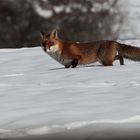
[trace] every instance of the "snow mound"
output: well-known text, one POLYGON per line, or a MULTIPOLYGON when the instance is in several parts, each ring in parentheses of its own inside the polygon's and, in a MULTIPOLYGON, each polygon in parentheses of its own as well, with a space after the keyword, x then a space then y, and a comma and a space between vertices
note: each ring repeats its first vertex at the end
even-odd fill
MULTIPOLYGON (((13 137, 31 135, 40 135, 61 132, 83 127, 89 125, 102 124, 107 123, 105 124, 111 123, 115 125, 118 123, 126 123, 130 124, 140 123, 140 108, 139 110, 140 102, 140 72, 139 74, 140 67, 140 63, 126 60, 124 66, 120 66, 118 61, 115 62, 113 67, 105 67, 97 63, 90 65, 82 66, 72 69, 66 69, 42 51, 41 47, 36 48, 16 49, 15 50, 9 49, 0 50, 0 115, 0 138, 13 137)), ((140 46, 140 41, 126 41, 124 42, 133 45, 140 46)))

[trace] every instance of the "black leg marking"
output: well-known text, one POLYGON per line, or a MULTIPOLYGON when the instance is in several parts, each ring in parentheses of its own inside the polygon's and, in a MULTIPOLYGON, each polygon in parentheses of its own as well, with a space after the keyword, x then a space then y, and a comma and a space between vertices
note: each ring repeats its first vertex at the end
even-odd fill
POLYGON ((65 68, 70 68, 70 65, 65 65, 65 68))
POLYGON ((78 61, 78 59, 74 59, 72 62, 72 68, 75 68, 78 64, 79 59, 78 61))
POLYGON ((120 65, 124 65, 124 60, 122 56, 118 55, 116 55, 115 58, 115 60, 119 60, 120 61, 120 65))

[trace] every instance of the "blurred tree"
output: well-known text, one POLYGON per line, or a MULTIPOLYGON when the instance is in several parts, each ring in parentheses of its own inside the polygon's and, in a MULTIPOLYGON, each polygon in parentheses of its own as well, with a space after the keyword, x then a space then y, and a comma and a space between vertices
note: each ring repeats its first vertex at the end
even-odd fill
POLYGON ((96 40, 107 39, 117 39, 120 26, 122 21, 122 17, 117 6, 117 0, 60 0, 62 1, 54 0, 21 0, 23 1, 15 0, 1 0, 0 11, 0 48, 11 47, 20 47, 35 46, 40 45, 40 41, 39 32, 41 30, 48 32, 55 28, 59 29, 59 34, 61 38, 70 41, 80 41, 84 42, 96 40))

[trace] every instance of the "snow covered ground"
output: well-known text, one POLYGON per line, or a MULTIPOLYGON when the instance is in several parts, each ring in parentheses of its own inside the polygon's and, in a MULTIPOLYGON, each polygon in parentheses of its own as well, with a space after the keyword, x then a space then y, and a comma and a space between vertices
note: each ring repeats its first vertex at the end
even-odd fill
MULTIPOLYGON (((38 135, 46 135, 78 129, 80 134, 80 129, 89 125, 93 128, 89 130, 95 133, 94 126, 100 126, 101 130, 107 130, 107 127, 102 127, 104 124, 114 126, 127 124, 127 127, 140 128, 140 62, 136 62, 125 60, 125 66, 120 66, 118 61, 115 62, 113 67, 106 67, 102 66, 98 63, 88 66, 79 66, 78 68, 70 69, 66 69, 61 65, 44 53, 40 47, 36 48, 13 49, 6 49, 0 50, 0 138, 27 136, 38 135)), ((140 41, 125 41, 125 43, 140 46, 140 41)))

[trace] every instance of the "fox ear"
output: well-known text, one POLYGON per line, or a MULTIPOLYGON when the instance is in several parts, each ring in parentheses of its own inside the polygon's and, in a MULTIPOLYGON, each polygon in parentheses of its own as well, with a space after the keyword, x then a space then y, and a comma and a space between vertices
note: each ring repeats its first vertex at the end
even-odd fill
POLYGON ((54 39, 58 38, 58 32, 55 28, 51 33, 51 38, 54 39))
POLYGON ((45 33, 41 31, 40 30, 40 35, 42 39, 45 35, 45 33))

